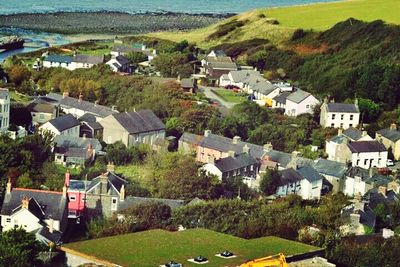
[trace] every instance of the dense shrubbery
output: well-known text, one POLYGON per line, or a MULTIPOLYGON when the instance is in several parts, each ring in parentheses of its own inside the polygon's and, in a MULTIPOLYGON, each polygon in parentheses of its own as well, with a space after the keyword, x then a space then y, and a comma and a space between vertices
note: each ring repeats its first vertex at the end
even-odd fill
POLYGON ((247 21, 239 21, 236 19, 234 19, 224 24, 219 25, 216 31, 208 36, 207 39, 210 40, 217 39, 224 36, 238 28, 239 28, 245 25, 247 21))

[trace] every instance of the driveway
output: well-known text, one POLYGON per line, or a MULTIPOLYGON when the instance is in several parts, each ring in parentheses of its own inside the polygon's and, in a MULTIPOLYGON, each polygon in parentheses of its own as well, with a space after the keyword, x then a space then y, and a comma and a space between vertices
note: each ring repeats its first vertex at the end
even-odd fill
POLYGON ((199 86, 199 89, 204 93, 206 97, 217 102, 223 107, 230 109, 238 103, 234 103, 228 102, 224 100, 214 93, 213 94, 212 89, 215 89, 215 87, 213 87, 199 86))

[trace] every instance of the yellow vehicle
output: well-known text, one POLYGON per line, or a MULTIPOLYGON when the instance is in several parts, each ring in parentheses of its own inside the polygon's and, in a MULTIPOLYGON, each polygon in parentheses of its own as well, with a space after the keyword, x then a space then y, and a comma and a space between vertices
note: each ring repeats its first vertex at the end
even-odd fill
POLYGON ((241 267, 288 267, 288 264, 286 263, 286 259, 284 255, 285 254, 280 253, 280 254, 274 256, 270 256, 262 258, 251 260, 247 262, 239 266, 241 267))

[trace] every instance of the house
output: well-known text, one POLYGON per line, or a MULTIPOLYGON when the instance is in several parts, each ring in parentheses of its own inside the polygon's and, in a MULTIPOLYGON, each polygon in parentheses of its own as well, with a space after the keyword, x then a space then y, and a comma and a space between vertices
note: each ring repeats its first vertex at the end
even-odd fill
POLYGON ((62 135, 72 136, 75 137, 79 137, 80 129, 80 123, 73 115, 69 114, 62 116, 51 120, 39 127, 39 131, 44 132, 49 132, 53 134, 53 136, 62 135))
POLYGON ((326 141, 325 152, 327 153, 329 161, 330 160, 345 163, 349 162, 351 159, 351 152, 348 146, 348 142, 363 141, 373 141, 372 137, 369 136, 366 131, 362 131, 352 127, 350 127, 345 130, 339 127, 338 134, 329 140, 326 141))
POLYGON ((190 94, 196 93, 197 89, 197 85, 196 80, 189 78, 185 78, 180 81, 181 87, 185 92, 187 92, 192 93, 190 94))
POLYGON ((362 168, 367 169, 374 167, 383 168, 381 167, 386 167, 388 155, 387 148, 386 150, 385 146, 377 141, 359 141, 355 142, 351 142, 347 144, 351 152, 351 158, 352 166, 357 166, 362 168))
POLYGON ((272 83, 265 81, 267 82, 260 82, 253 85, 248 91, 254 95, 254 99, 259 105, 264 106, 270 106, 270 108, 273 104, 273 99, 281 93, 281 89, 277 86, 272 84, 272 83))
POLYGON ((161 120, 150 110, 143 110, 139 111, 112 114, 99 122, 103 127, 103 141, 109 145, 118 141, 121 141, 128 147, 143 143, 151 145, 156 145, 156 140, 165 138, 165 126, 161 120))
POLYGON ((320 158, 316 160, 315 160, 313 164, 312 165, 315 170, 317 170, 319 174, 323 175, 326 180, 331 186, 331 190, 333 194, 335 194, 339 192, 342 192, 342 188, 343 180, 348 170, 347 164, 330 160, 320 158))
POLYGON ((400 195, 399 192, 394 189, 391 189, 386 186, 379 186, 378 188, 374 188, 367 192, 367 194, 363 197, 369 202, 370 208, 375 209, 379 204, 383 204, 385 208, 388 208, 388 205, 397 203, 400 199, 400 195))
POLYGON ((219 84, 221 86, 235 86, 241 89, 245 89, 246 85, 252 84, 255 81, 259 80, 260 81, 266 81, 266 80, 261 74, 261 73, 256 70, 233 70, 235 71, 231 71, 227 74, 225 74, 220 77, 219 84))
POLYGON ((221 76, 225 74, 227 74, 231 71, 239 70, 238 69, 237 64, 232 61, 231 57, 228 57, 223 51, 219 50, 215 51, 213 50, 201 61, 202 67, 202 72, 211 80, 215 82, 218 82, 221 76))
POLYGON ((306 166, 290 168, 280 171, 279 170, 280 178, 280 182, 276 192, 277 196, 286 196, 291 194, 295 194, 299 195, 304 199, 319 199, 321 196, 323 184, 324 177, 319 174, 314 168, 309 165, 304 165, 306 166))
POLYGON ((62 236, 66 229, 67 225, 67 190, 65 185, 62 192, 57 192, 31 189, 17 188, 13 188, 9 179, 7 186, 3 205, 0 213, 2 230, 6 231, 16 227, 22 227, 28 232, 35 233, 37 239, 47 244, 51 242, 55 244, 60 244, 62 236))
POLYGON ((3 133, 7 131, 9 127, 10 113, 10 98, 8 89, 2 88, 0 88, 0 133, 3 133))
POLYGON ((390 127, 376 132, 376 140, 383 144, 389 151, 389 147, 393 153, 394 159, 399 160, 400 158, 400 131, 398 128, 397 124, 391 124, 390 127))
POLYGON ((312 114, 313 114, 315 106, 319 105, 320 102, 311 94, 302 90, 298 89, 295 90, 295 91, 290 94, 286 97, 285 110, 285 115, 292 116, 296 116, 307 113, 312 114))
POLYGON ((48 93, 45 97, 41 98, 42 100, 55 105, 59 106, 62 111, 67 114, 72 114, 74 117, 79 118, 83 116, 88 113, 96 117, 96 122, 110 115, 119 112, 113 108, 101 105, 100 106, 97 102, 93 103, 85 100, 83 94, 80 94, 78 98, 70 97, 68 92, 64 92, 62 95, 54 93, 48 93))
POLYGON ((132 69, 130 63, 130 62, 127 58, 122 55, 120 55, 113 58, 106 62, 106 65, 110 66, 113 72, 130 73, 132 73, 132 69))
POLYGON ((84 138, 79 137, 67 136, 63 135, 59 135, 54 138, 54 143, 55 163, 60 164, 66 166, 79 166, 84 167, 86 162, 94 160, 96 155, 103 149, 100 143, 97 139, 82 137, 84 138))
POLYGON ((54 105, 39 100, 35 100, 28 104, 27 108, 31 114, 32 118, 32 121, 33 125, 39 125, 43 124, 52 119, 56 118, 57 114, 57 109, 54 105))
POLYGON ((103 127, 98 121, 98 117, 97 119, 95 115, 88 113, 87 113, 77 119, 81 122, 80 135, 81 136, 85 136, 89 138, 99 138, 102 136, 103 132, 103 127))
POLYGON ((350 127, 357 127, 360 122, 360 113, 357 98, 354 104, 334 103, 328 103, 326 98, 321 106, 320 121, 320 125, 323 127, 328 127, 341 128, 346 129, 350 127))
POLYGON ((342 192, 346 195, 353 197, 358 195, 362 196, 364 195, 370 190, 374 187, 374 185, 370 178, 371 178, 372 174, 368 171, 359 167, 351 167, 346 173, 344 180, 343 178, 344 182, 342 192))
POLYGON ((341 214, 341 218, 346 222, 340 228, 343 235, 362 235, 367 234, 373 232, 376 224, 376 216, 371 207, 367 204, 369 203, 359 199, 356 199, 353 204, 351 204, 342 209, 341 214))
POLYGON ((228 157, 221 158, 216 160, 211 155, 208 163, 204 165, 201 169, 206 171, 208 173, 217 176, 221 180, 226 180, 232 178, 238 177, 242 177, 246 181, 255 180, 257 176, 259 167, 259 162, 251 156, 249 154, 250 149, 248 146, 244 146, 243 153, 237 154, 233 151, 230 151, 228 157))
POLYGON ((276 96, 272 99, 272 108, 280 108, 285 109, 286 105, 286 101, 287 97, 292 93, 289 91, 285 91, 276 96))
POLYGON ((110 53, 112 57, 124 56, 131 52, 137 52, 142 53, 147 56, 147 62, 151 62, 156 56, 157 58, 157 51, 154 49, 151 50, 147 48, 144 44, 134 44, 131 46, 126 45, 122 44, 115 44, 112 48, 110 53))
POLYGON ((75 54, 74 56, 54 55, 49 55, 44 58, 43 63, 43 67, 46 68, 58 67, 65 68, 72 71, 73 70, 83 68, 87 69, 104 62, 104 56, 100 56, 86 55, 75 54))

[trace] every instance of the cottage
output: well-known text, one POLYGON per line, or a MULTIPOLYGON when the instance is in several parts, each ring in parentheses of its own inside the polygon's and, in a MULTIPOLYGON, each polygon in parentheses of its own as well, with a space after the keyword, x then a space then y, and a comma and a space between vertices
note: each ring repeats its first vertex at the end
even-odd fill
POLYGON ((110 67, 113 71, 114 72, 128 73, 132 73, 132 69, 130 63, 130 62, 127 58, 122 55, 120 55, 113 58, 111 58, 107 63, 106 61, 106 65, 110 66, 110 67))
POLYGON ((219 85, 222 86, 235 86, 241 89, 245 89, 245 87, 249 87, 257 81, 265 81, 267 80, 262 77, 261 73, 255 70, 234 70, 236 71, 231 71, 227 74, 222 75, 220 78, 219 85))
POLYGON ((302 90, 298 89, 297 89, 286 97, 285 110, 285 115, 292 116, 296 116, 307 113, 312 114, 313 114, 315 106, 319 105, 320 102, 311 94, 302 90))
POLYGON ((151 50, 147 48, 144 44, 135 44, 131 46, 126 45, 122 44, 115 44, 112 48, 110 53, 112 57, 117 58, 115 57, 121 56, 125 56, 129 53, 134 52, 142 53, 147 56, 147 62, 150 63, 153 59, 157 57, 157 51, 154 49, 151 50))
POLYGON ((276 96, 272 99, 272 108, 280 108, 285 109, 286 105, 286 101, 287 97, 292 93, 289 91, 285 91, 276 96))
POLYGON ((354 203, 349 205, 342 209, 341 213, 341 217, 346 223, 340 227, 342 234, 347 235, 363 235, 369 233, 374 230, 376 223, 376 216, 371 208, 367 202, 357 199, 354 203))
POLYGON ((372 189, 374 185, 370 178, 373 175, 368 171, 359 167, 351 167, 346 173, 344 180, 343 188, 342 192, 346 195, 353 197, 357 196, 358 195, 362 196, 365 195, 368 191, 372 189))
POLYGON ((51 120, 39 127, 39 131, 43 132, 41 133, 48 132, 54 135, 52 136, 62 135, 66 135, 70 136, 79 137, 80 129, 80 123, 73 115, 69 114, 62 116, 51 120))
POLYGON ((351 158, 352 166, 357 166, 362 168, 367 169, 374 167, 382 168, 387 166, 387 162, 388 154, 387 149, 380 143, 376 141, 358 141, 356 142, 349 142, 348 146, 351 152, 351 158))
POLYGON ((47 55, 43 61, 43 67, 47 68, 58 67, 65 68, 69 70, 73 70, 83 68, 87 69, 104 62, 104 56, 99 56, 85 55, 75 54, 74 56, 52 55, 47 55))
POLYGON ((342 182, 345 176, 348 169, 347 164, 334 161, 328 160, 322 158, 316 159, 313 164, 313 168, 318 171, 319 174, 323 175, 327 182, 330 184, 332 193, 336 194, 337 193, 342 191, 342 182))
POLYGON ((158 139, 165 140, 165 126, 159 118, 150 110, 143 110, 139 111, 112 114, 101 121, 100 122, 104 129, 103 134, 103 141, 108 144, 110 144, 121 141, 128 147, 143 143, 144 144, 155 145, 158 139))
POLYGON ((10 113, 10 100, 9 93, 8 89, 2 88, 0 88, 0 133, 3 133, 7 131, 9 127, 10 113))
POLYGON ((328 127, 341 128, 346 129, 350 127, 358 127, 360 120, 360 113, 357 99, 354 104, 334 103, 333 102, 329 103, 326 98, 324 102, 321 106, 320 123, 321 127, 328 127))
POLYGON ((213 50, 201 61, 202 67, 202 72, 208 76, 212 81, 217 82, 218 82, 221 76, 225 74, 227 74, 231 71, 239 70, 238 69, 237 64, 233 62, 231 58, 226 55, 223 51, 219 50, 215 51, 213 50))
POLYGON ((13 188, 10 181, 8 181, 3 205, 1 211, 1 225, 4 232, 15 227, 23 227, 27 232, 31 232, 35 233, 37 239, 47 244, 51 243, 60 244, 62 236, 66 229, 67 225, 67 190, 65 185, 63 191, 64 192, 57 192, 31 189, 13 188))
POLYGON ((57 109, 54 105, 38 100, 34 100, 34 101, 29 104, 28 104, 27 108, 30 113, 31 113, 33 126, 34 125, 38 125, 43 124, 52 119, 56 118, 57 113, 57 109))
POLYGON ((398 160, 400 159, 400 131, 398 128, 397 124, 391 124, 390 127, 379 131, 376 134, 376 140, 383 144, 388 150, 390 148, 392 152, 395 159, 398 160))
POLYGON ((80 136, 85 136, 89 138, 99 138, 102 136, 103 132, 103 126, 97 121, 100 120, 95 115, 88 113, 87 113, 77 119, 81 122, 81 125, 80 136))

